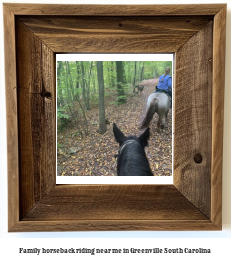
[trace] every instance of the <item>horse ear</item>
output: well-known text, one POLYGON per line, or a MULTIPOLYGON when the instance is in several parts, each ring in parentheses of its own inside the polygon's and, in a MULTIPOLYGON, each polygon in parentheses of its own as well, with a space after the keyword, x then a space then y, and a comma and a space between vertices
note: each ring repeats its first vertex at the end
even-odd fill
POLYGON ((139 139, 144 147, 148 146, 148 140, 150 136, 150 128, 147 128, 144 132, 144 133, 139 136, 139 139))
POLYGON ((125 136, 122 132, 117 126, 114 122, 113 125, 113 130, 116 141, 117 141, 121 146, 123 142, 126 137, 125 136))

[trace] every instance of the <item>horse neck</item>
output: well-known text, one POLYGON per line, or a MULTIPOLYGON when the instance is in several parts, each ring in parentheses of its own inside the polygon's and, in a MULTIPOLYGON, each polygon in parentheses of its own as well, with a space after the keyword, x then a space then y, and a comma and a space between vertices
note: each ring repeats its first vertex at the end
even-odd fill
POLYGON ((142 174, 146 176, 147 175, 152 175, 148 161, 146 157, 144 149, 141 144, 138 143, 140 142, 133 143, 135 142, 129 142, 123 147, 123 149, 121 145, 122 150, 118 160, 117 170, 119 176, 142 176, 142 174))

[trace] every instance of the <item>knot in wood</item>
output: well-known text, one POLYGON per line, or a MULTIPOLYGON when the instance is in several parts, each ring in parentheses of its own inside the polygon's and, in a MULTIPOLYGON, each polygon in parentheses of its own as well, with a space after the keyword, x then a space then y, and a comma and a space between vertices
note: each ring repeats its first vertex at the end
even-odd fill
POLYGON ((194 155, 194 162, 198 164, 200 164, 202 161, 202 155, 199 153, 198 153, 194 155))
POLYGON ((51 93, 46 91, 47 90, 44 90, 40 93, 41 97, 51 99, 51 93))

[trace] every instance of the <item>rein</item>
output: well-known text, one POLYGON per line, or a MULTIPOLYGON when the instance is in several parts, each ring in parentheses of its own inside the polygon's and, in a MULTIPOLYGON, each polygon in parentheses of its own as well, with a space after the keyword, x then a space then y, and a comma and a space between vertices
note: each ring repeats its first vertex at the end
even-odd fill
POLYGON ((140 145, 141 145, 140 142, 139 142, 135 140, 129 139, 130 140, 126 140, 121 146, 119 150, 118 154, 114 155, 115 159, 116 157, 118 162, 119 160, 119 159, 123 150, 124 149, 126 145, 134 143, 136 143, 140 145))

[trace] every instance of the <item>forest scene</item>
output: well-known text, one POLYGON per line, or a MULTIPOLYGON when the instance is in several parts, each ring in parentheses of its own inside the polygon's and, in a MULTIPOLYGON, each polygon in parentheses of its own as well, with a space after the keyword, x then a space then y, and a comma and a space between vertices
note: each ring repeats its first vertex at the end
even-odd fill
MULTIPOLYGON (((114 138, 112 127, 114 122, 121 129, 126 136, 133 135, 139 136, 145 131, 140 129, 140 125, 146 113, 147 99, 149 95, 155 91, 160 77, 167 66, 171 68, 170 76, 172 76, 172 61, 167 61, 57 61, 57 155, 57 176, 117 176, 117 161, 115 157, 119 149, 119 145, 114 138)), ((145 149, 151 168, 155 176, 172 176, 172 109, 170 109, 168 116, 168 121, 165 129, 160 132, 157 129, 158 114, 155 114, 150 125, 150 136, 148 145, 145 149)))

